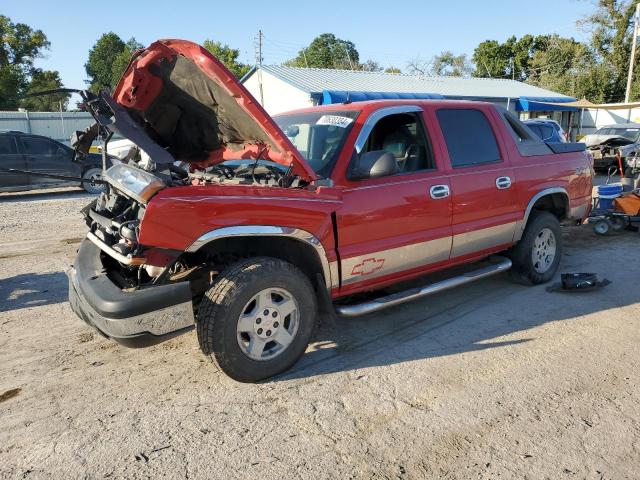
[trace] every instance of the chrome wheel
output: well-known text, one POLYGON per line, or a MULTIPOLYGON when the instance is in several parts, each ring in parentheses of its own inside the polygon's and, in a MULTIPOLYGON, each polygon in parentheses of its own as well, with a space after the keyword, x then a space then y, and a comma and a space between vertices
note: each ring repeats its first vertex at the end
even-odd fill
POLYGON ((268 288, 257 293, 244 307, 237 323, 237 341, 243 353, 250 358, 257 361, 270 360, 284 352, 294 340, 299 326, 299 311, 298 303, 290 292, 281 288, 268 288))
POLYGON ((555 235, 551 229, 547 228, 543 228, 535 237, 532 252, 532 262, 534 270, 538 273, 543 274, 549 270, 553 263, 556 255, 556 240, 555 235))
POLYGON ((98 168, 92 168, 84 173, 83 178, 82 187, 89 193, 94 194, 98 194, 106 190, 106 186, 104 184, 96 182, 102 179, 102 170, 98 168))

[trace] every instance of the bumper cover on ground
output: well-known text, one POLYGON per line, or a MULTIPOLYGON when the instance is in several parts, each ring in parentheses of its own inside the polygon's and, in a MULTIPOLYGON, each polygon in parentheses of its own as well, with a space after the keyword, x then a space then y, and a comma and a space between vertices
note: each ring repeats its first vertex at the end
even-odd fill
POLYGON ((85 240, 81 245, 73 267, 68 271, 69 283, 69 301, 73 311, 83 320, 104 335, 128 346, 134 347, 151 345, 192 329, 194 325, 194 316, 191 298, 191 290, 188 282, 157 286, 131 292, 124 292, 109 279, 104 271, 100 258, 100 250, 91 243, 85 240))

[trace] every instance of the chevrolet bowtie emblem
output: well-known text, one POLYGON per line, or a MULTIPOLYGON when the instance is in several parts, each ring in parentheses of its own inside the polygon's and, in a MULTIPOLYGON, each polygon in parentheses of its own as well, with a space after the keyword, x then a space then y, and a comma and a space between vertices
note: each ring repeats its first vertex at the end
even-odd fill
POLYGON ((385 260, 383 259, 367 258, 360 263, 355 265, 354 266, 351 273, 353 275, 368 275, 375 272, 379 270, 383 267, 385 260))

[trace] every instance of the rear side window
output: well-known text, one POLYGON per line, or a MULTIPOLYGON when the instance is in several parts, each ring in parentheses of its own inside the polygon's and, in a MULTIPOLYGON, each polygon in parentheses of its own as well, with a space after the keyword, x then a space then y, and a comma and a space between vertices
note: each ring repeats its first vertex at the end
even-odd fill
POLYGON ((57 153, 58 147, 55 143, 46 139, 34 137, 22 137, 21 140, 25 150, 25 153, 33 155, 53 155, 57 153))
POLYGON ((17 153, 17 150, 14 138, 11 136, 6 135, 4 136, 0 136, 0 155, 15 154, 17 153))
POLYGON ((500 161, 500 154, 495 136, 487 118, 481 111, 470 109, 441 109, 436 112, 444 136, 452 166, 455 168, 500 161))

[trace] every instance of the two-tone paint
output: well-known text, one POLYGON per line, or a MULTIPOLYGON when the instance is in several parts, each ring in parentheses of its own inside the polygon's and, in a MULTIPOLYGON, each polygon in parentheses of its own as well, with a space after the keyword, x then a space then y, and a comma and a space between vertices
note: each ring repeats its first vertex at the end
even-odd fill
MULTIPOLYGON (((581 220, 588 216, 591 196, 591 167, 587 155, 581 152, 523 157, 495 107, 484 102, 424 101, 377 101, 341 105, 340 109, 361 110, 336 162, 328 186, 311 185, 304 189, 229 185, 189 186, 165 189, 149 202, 141 225, 140 244, 184 251, 195 251, 214 239, 235 236, 263 236, 268 229, 270 236, 289 236, 312 246, 322 258, 323 275, 333 298, 382 287, 427 273, 479 259, 508 248, 520 239, 527 219, 536 201, 547 195, 553 195, 564 204, 566 218, 581 220), (435 169, 355 181, 347 179, 347 167, 375 123, 387 114, 411 112, 421 115, 435 160, 435 169), (480 109, 490 121, 500 149, 500 160, 494 163, 458 168, 452 167, 436 115, 439 108, 480 109)), ((305 110, 337 109, 333 105, 305 110)))

